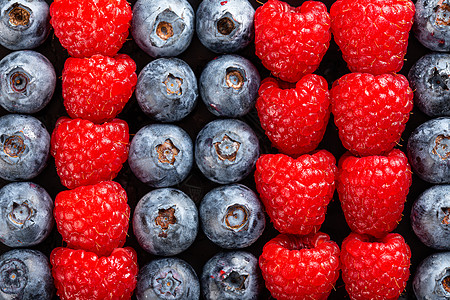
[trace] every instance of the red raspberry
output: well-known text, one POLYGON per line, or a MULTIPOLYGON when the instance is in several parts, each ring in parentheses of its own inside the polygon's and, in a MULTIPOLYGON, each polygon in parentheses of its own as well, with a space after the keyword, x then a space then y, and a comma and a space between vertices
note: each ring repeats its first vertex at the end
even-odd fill
POLYGON ((374 76, 366 73, 351 73, 344 76, 334 82, 331 91, 332 112, 334 116, 334 121, 339 130, 339 136, 344 146, 354 154, 362 156, 386 154, 398 143, 404 130, 413 106, 413 93, 405 76, 398 74, 386 74, 374 76))
POLYGON ((400 71, 403 65, 404 59, 407 49, 409 33, 413 23, 415 11, 415 7, 412 1, 408 0, 337 0, 331 7, 330 11, 331 21, 331 28, 335 41, 342 52, 343 57, 352 72, 362 72, 374 74, 380 74, 400 71))
POLYGON ((341 259, 342 277, 347 291, 351 299, 356 300, 369 300, 384 299, 382 300, 398 299, 405 287, 410 274, 410 262, 411 252, 409 247, 401 235, 395 233, 391 233, 378 240, 371 240, 370 236, 352 233, 342 242, 340 261, 341 259))
POLYGON ((256 188, 275 228, 282 233, 298 234, 303 235, 318 231, 325 218, 327 207, 334 193, 337 169, 333 155, 324 149, 310 155, 305 154, 295 159, 283 154, 271 154, 261 155, 257 161, 255 175, 256 188))
POLYGON ((303 236, 298 236, 281 234, 269 241, 263 248, 263 252, 259 259, 260 268, 267 288, 271 293, 273 297, 279 300, 316 299, 327 299, 339 276, 339 247, 335 242, 331 241, 329 236, 324 233, 319 232, 303 236))
POLYGON ((297 8, 292 7, 284 2, 276 0, 268 0, 265 4, 257 8, 254 19, 255 27, 255 45, 256 55, 261 59, 264 66, 271 71, 273 75, 285 81, 294 82, 298 81, 303 75, 312 73, 317 69, 325 53, 328 49, 331 38, 331 23, 327 8, 322 2, 316 1, 307 1, 297 8))
POLYGON ((65 63, 62 75, 62 90, 65 106, 69 115, 73 118, 81 118, 89 120, 96 123, 100 123, 110 121, 119 114, 132 95, 136 85, 137 79, 135 62, 127 55, 123 54, 119 54, 113 58, 101 55, 95 55, 89 58, 82 59, 78 58, 68 58, 65 63))
POLYGON ((72 190, 66 190, 59 193, 56 197, 54 211, 53 211, 59 233, 61 234, 68 247, 76 249, 81 249, 93 252, 100 256, 106 256, 110 254, 114 248, 121 247, 124 245, 128 229, 130 214, 130 209, 127 203, 127 195, 125 191, 118 183, 111 181, 106 181, 94 185, 78 187, 72 190))
POLYGON ((306 75, 296 84, 295 88, 287 89, 282 89, 274 78, 267 78, 261 83, 259 91, 259 96, 256 103, 258 114, 262 127, 274 146, 280 151, 288 155, 297 156, 311 151, 315 149, 323 138, 330 115, 330 97, 326 80, 322 77, 317 75, 306 75))
POLYGON ((102 54, 108 56, 114 56, 122 46, 128 36, 131 23, 132 15, 131 5, 125 0, 54 0, 50 6, 50 14, 51 18, 50 22, 54 29, 55 35, 58 37, 61 44, 68 52, 71 56, 78 57, 89 57, 95 54, 102 54))
POLYGON ((82 250, 73 250, 68 248, 58 247, 51 252, 50 259, 52 266, 52 273, 57 291, 57 295, 63 300, 71 300, 75 299, 79 300, 130 299, 136 286, 136 278, 138 271, 137 256, 135 251, 130 247, 114 249, 110 256, 106 257, 97 257, 96 254, 82 250))
POLYGON ((348 224, 352 231, 362 234, 368 234, 377 237, 381 237, 395 229, 402 216, 403 207, 412 182, 412 173, 406 155, 398 149, 394 149, 386 155, 388 156, 371 156, 360 158, 349 155, 349 154, 342 156, 339 162, 337 189, 345 217, 348 224))
POLYGON ((122 165, 127 159, 129 147, 129 130, 126 122, 118 119, 99 125, 94 124, 90 121, 81 119, 72 119, 65 117, 60 117, 57 122, 51 138, 51 152, 55 159, 56 169, 63 185, 70 189, 84 185, 91 185, 102 181, 114 179, 122 167, 122 165))

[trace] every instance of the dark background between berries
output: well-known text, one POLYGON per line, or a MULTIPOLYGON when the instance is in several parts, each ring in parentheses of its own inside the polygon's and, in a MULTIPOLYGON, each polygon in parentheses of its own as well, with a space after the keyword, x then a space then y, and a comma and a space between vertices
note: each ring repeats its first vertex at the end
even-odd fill
MULTIPOLYGON (((43 54, 53 63, 58 79, 56 90, 50 103, 41 111, 33 115, 43 122, 51 134, 59 116, 67 116, 63 103, 61 87, 61 73, 68 54, 51 31, 50 35, 44 44, 34 50, 43 54)), ((411 283, 418 264, 427 256, 437 251, 425 246, 413 233, 409 218, 412 205, 419 194, 432 185, 421 180, 414 174, 412 184, 401 221, 395 231, 404 237, 412 250, 411 267, 411 276, 406 289, 400 299, 415 299, 411 283)), ((200 277, 203 265, 214 255, 223 250, 208 240, 204 233, 200 230, 194 244, 184 252, 176 256, 190 263, 200 277)), ((341 245, 342 241, 350 232, 341 209, 337 193, 335 193, 333 200, 329 205, 325 221, 320 230, 330 235, 331 239, 341 245)), ((324 76, 331 87, 333 81, 350 72, 347 67, 336 44, 332 40, 329 48, 316 74, 324 76)), ((198 205, 204 195, 213 188, 219 186, 205 178, 195 165, 187 179, 175 187, 187 193, 198 205)), ((139 181, 133 174, 126 162, 115 180, 126 189, 132 214, 139 199, 152 189, 139 181)), ((210 51, 201 44, 198 38, 194 35, 193 41, 185 52, 177 57, 189 63, 198 79, 205 65, 218 55, 210 51)), ((209 112, 200 99, 198 104, 192 113, 183 120, 175 124, 185 129, 193 140, 204 125, 217 118, 209 112)), ((131 136, 143 127, 154 122, 141 111, 134 95, 118 117, 128 122, 131 136)), ((61 184, 55 168, 54 160, 51 156, 47 166, 39 176, 31 180, 45 188, 53 199, 61 191, 65 189, 61 184)), ((338 137, 338 132, 331 116, 324 138, 318 148, 330 151, 338 160, 345 151, 338 137)), ((153 59, 138 47, 130 35, 120 52, 130 55, 137 65, 137 74, 153 59)), ((404 66, 400 73, 405 75, 416 61, 430 51, 420 44, 411 33, 404 66)), ((246 122, 254 129, 260 140, 262 153, 276 153, 260 126, 256 110, 254 108, 250 113, 240 119, 246 122)), ((405 152, 408 137, 415 128, 430 118, 418 110, 414 108, 400 142, 399 148, 405 152)), ((134 248, 138 255, 138 262, 141 267, 156 257, 144 251, 137 242, 130 223, 126 245, 134 248)), ((54 247, 65 246, 55 226, 49 237, 41 244, 30 248, 42 251, 48 257, 54 247)), ((261 254, 264 244, 278 234, 269 221, 262 237, 251 246, 243 249, 252 253, 257 257, 261 254)), ((252 44, 236 53, 250 60, 258 69, 262 78, 270 77, 270 72, 265 69, 254 53, 254 45, 252 44)), ((340 278, 328 299, 349 299, 342 280, 340 278)), ((256 191, 252 173, 248 177, 240 182, 256 191)), ((0 59, 12 52, 0 46, 0 59)), ((273 299, 268 291, 264 290, 260 299, 273 299)), ((188 0, 196 11, 201 0, 188 0)), ((290 5, 298 6, 305 1, 287 0, 290 5)), ((12 249, 0 244, 0 254, 12 249)), ((263 4, 253 0, 249 0, 255 9, 263 4)), ((329 10, 333 0, 323 0, 329 10)), ((0 188, 9 182, 0 179, 0 188)), ((8 114, 4 109, 0 109, 0 115, 8 114)), ((137 1, 130 1, 132 6, 137 1)), ((46 0, 49 4, 53 1, 46 0)))

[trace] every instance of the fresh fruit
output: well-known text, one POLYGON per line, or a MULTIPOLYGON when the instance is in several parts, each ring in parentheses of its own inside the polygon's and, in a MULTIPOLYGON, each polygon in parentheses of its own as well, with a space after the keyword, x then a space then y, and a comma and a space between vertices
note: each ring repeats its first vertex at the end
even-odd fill
POLYGON ((416 270, 412 286, 414 293, 418 300, 430 300, 447 299, 450 295, 449 277, 450 259, 450 252, 441 252, 437 253, 434 253, 425 258, 419 265, 416 270))
POLYGON ((122 168, 122 164, 127 160, 129 145, 129 130, 126 122, 118 119, 99 125, 94 124, 90 121, 82 119, 72 119, 65 117, 60 117, 57 122, 51 138, 51 154, 54 155, 57 172, 63 185, 70 189, 84 185, 90 185, 107 180, 112 180, 122 168))
POLYGON ((405 76, 398 74, 384 74, 375 76, 367 73, 351 73, 343 76, 333 83, 331 91, 332 112, 334 116, 334 121, 339 130, 339 136, 344 146, 354 154, 362 156, 377 155, 382 155, 393 149, 400 139, 413 106, 413 93, 405 76))
POLYGON ((161 300, 168 299, 198 300, 200 297, 200 284, 197 275, 192 267, 188 263, 181 259, 175 257, 171 258, 162 258, 153 260, 144 266, 139 270, 138 279, 135 293, 138 300, 149 299, 161 300))
POLYGON ((409 247, 402 236, 396 233, 390 233, 379 239, 372 238, 367 235, 361 235, 356 233, 352 233, 342 242, 341 254, 340 258, 342 271, 342 278, 345 284, 345 287, 351 299, 359 300, 374 299, 398 299, 405 288, 410 274, 410 264, 411 252, 409 247))
POLYGON ((359 158, 346 153, 341 158, 338 165, 338 174, 337 189, 346 221, 352 231, 362 234, 367 234, 377 237, 381 237, 395 229, 402 218, 402 214, 406 200, 412 181, 412 173, 406 155, 398 149, 394 149, 385 156, 370 156, 359 158))
POLYGON ((317 1, 306 1, 300 7, 294 8, 285 2, 277 0, 269 0, 261 6, 257 8, 254 18, 255 28, 255 51, 265 67, 282 80, 290 82, 296 82, 302 77, 307 74, 313 73, 318 67, 324 55, 328 49, 331 38, 331 20, 324 3, 317 1))
POLYGON ((402 69, 405 55, 407 50, 409 34, 414 20, 415 8, 414 3, 409 0, 366 0, 362 1, 344 0, 338 0, 332 4, 330 9, 331 25, 331 30, 335 41, 342 52, 342 56, 351 72, 355 72, 370 73, 376 75, 387 73, 398 72, 402 69))
POLYGON ((219 252, 206 262, 203 268, 201 279, 202 294, 205 300, 219 299, 236 300, 252 300, 257 299, 261 292, 263 285, 260 271, 258 267, 258 260, 251 253, 243 251, 234 251, 230 252, 219 252))
POLYGON ((50 253, 50 260, 52 267, 52 273, 57 291, 57 295, 63 300, 69 300, 77 299, 81 300, 130 299, 136 286, 138 269, 136 252, 130 247, 114 249, 110 256, 104 257, 99 257, 94 253, 82 250, 77 250, 61 247, 57 247, 50 253))
POLYGON ((410 216, 411 220, 411 225, 418 238, 427 246, 435 249, 444 250, 450 250, 450 241, 448 237, 450 233, 450 185, 436 185, 429 188, 419 195, 413 205, 410 216))
POLYGON ((94 185, 81 186, 72 190, 65 190, 57 194, 55 201, 54 215, 58 231, 69 248, 86 250, 94 253, 99 256, 109 256, 114 249, 123 246, 125 242, 129 225, 130 213, 130 208, 127 203, 127 196, 126 192, 118 183, 111 181, 105 181, 94 185))
POLYGON ((266 243, 259 259, 259 263, 265 282, 267 288, 273 297, 279 300, 322 299, 327 299, 339 276, 339 255, 340 251, 338 246, 335 242, 331 241, 328 235, 322 232, 318 232, 303 236, 280 234, 266 243))
POLYGON ((240 184, 232 184, 217 187, 208 192, 203 198, 200 204, 199 213, 202 228, 207 237, 216 244, 225 249, 235 249, 247 247, 253 244, 262 234, 265 228, 265 219, 263 206, 255 193, 249 188, 240 184))
POLYGON ((260 77, 257 69, 250 61, 241 56, 233 54, 226 54, 209 61, 203 69, 199 81, 199 89, 201 98, 210 112, 215 115, 221 117, 240 117, 246 114, 253 108, 256 101, 258 89, 260 84, 260 77))
POLYGON ((191 113, 197 103, 198 93, 198 88, 196 76, 188 64, 182 60, 177 58, 159 58, 148 63, 139 74, 136 89, 136 97, 139 105, 143 112, 155 120, 162 122, 173 122, 181 120, 191 113))
POLYGON ((119 114, 132 95, 136 85, 137 79, 135 62, 126 54, 118 54, 113 57, 109 57, 101 55, 94 55, 89 58, 68 58, 65 63, 62 75, 62 90, 64 101, 64 105, 70 117, 75 118, 82 118, 97 123, 109 122, 119 114))
POLYGON ((205 177, 212 181, 222 184, 234 183, 243 179, 253 171, 255 163, 259 156, 259 142, 258 138, 251 127, 244 122, 236 119, 217 119, 206 124, 197 135, 195 143, 195 160, 198 167, 205 177))
POLYGON ((429 120, 418 126, 411 134, 408 140, 407 147, 407 155, 412 168, 416 175, 423 180, 432 183, 450 183, 450 152, 449 148, 450 140, 450 117, 441 117, 429 120))
POLYGON ((149 55, 153 57, 171 57, 176 56, 182 53, 187 49, 191 42, 194 34, 195 21, 194 10, 188 1, 184 0, 138 0, 134 5, 131 32, 135 42, 139 47, 149 55))
POLYGON ((6 180, 12 181, 32 179, 42 172, 46 165, 48 160, 50 145, 50 135, 41 121, 32 116, 16 114, 8 114, 0 117, 0 177, 6 180))
POLYGON ((180 190, 172 188, 159 188, 151 191, 142 197, 137 204, 134 213, 132 222, 133 226, 133 231, 141 247, 148 252, 155 255, 166 256, 170 256, 178 254, 184 251, 192 245, 197 235, 199 223, 197 207, 190 197, 180 190))
POLYGON ((309 152, 317 148, 323 137, 327 126, 331 110, 330 101, 330 96, 326 80, 320 76, 314 74, 310 75, 306 75, 296 83, 295 87, 291 88, 282 88, 282 83, 272 78, 266 78, 262 83, 259 89, 259 96, 256 103, 256 107, 262 127, 272 143, 273 146, 283 153, 295 157, 309 152))
POLYGON ((254 18, 255 10, 248 0, 231 0, 221 1, 208 0, 201 1, 196 12, 196 33, 201 43, 210 50, 216 53, 234 53, 246 47, 254 39, 254 18))
POLYGON ((305 154, 295 159, 283 154, 269 154, 261 155, 256 164, 255 178, 256 186, 266 210, 274 226, 279 232, 302 235, 317 232, 324 221, 327 207, 333 196, 337 172, 336 161, 332 154, 325 150, 321 150, 311 154, 305 154))

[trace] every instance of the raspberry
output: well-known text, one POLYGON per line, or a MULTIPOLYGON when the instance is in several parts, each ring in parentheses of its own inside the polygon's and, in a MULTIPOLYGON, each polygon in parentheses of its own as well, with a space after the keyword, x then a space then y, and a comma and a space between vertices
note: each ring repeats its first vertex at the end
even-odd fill
POLYGON ((334 116, 334 121, 339 130, 339 136, 344 146, 354 154, 362 156, 386 154, 399 142, 413 106, 413 93, 405 76, 398 74, 384 74, 375 76, 367 73, 350 73, 342 77, 333 83, 331 94, 332 112, 334 116))
POLYGON ((64 104, 70 117, 87 119, 95 123, 101 123, 112 120, 120 113, 125 105, 132 95, 137 82, 136 64, 128 55, 120 54, 113 58, 101 55, 95 55, 89 58, 82 59, 78 58, 68 58, 65 63, 62 75, 62 91, 64 100, 64 104))
POLYGON ((276 0, 268 0, 265 4, 257 8, 254 19, 255 27, 255 47, 256 55, 261 59, 264 66, 271 71, 273 75, 285 81, 294 82, 298 81, 303 75, 312 73, 317 69, 325 53, 328 49, 331 38, 331 21, 325 4, 317 1, 307 1, 302 4, 301 7, 295 8, 284 2, 276 0))
POLYGON ((340 258, 342 271, 342 278, 345 284, 345 287, 351 299, 358 300, 366 300, 384 299, 382 300, 398 299, 405 287, 410 274, 410 262, 411 252, 409 247, 401 235, 395 233, 391 233, 380 239, 371 240, 369 236, 352 233, 342 242, 341 254, 340 258))
POLYGON ((68 248, 58 247, 53 250, 50 255, 50 261, 52 265, 52 273, 57 291, 57 295, 63 300, 71 300, 75 299, 80 300, 131 299, 137 281, 136 278, 138 271, 137 259, 136 252, 130 247, 114 249, 110 256, 106 257, 97 257, 96 254, 82 250, 73 250, 68 248))
POLYGON ((129 145, 129 134, 128 124, 124 121, 116 119, 101 125, 97 125, 87 120, 79 119, 70 119, 66 117, 60 117, 57 122, 51 138, 51 152, 55 159, 56 169, 63 185, 70 189, 84 185, 90 185, 107 180, 111 180, 116 177, 121 168, 123 163, 127 160, 129 145))
POLYGON ((121 247, 124 245, 128 228, 130 213, 130 209, 127 203, 127 195, 125 191, 118 183, 111 181, 106 181, 94 185, 78 187, 72 190, 66 190, 59 193, 56 197, 54 211, 53 211, 59 233, 61 234, 68 247, 76 249, 81 249, 93 252, 100 256, 106 256, 110 254, 114 248, 121 247))
POLYGON ((404 59, 407 49, 409 33, 413 23, 415 11, 415 7, 412 1, 408 0, 363 0, 359 1, 349 0, 339 0, 334 2, 330 9, 331 25, 331 29, 336 43, 342 52, 343 57, 352 72, 362 72, 374 74, 380 74, 400 71, 403 65, 404 59))
POLYGON ((269 241, 263 248, 263 252, 259 259, 260 268, 267 288, 271 293, 273 297, 279 300, 314 299, 327 299, 339 276, 339 247, 335 242, 331 241, 329 236, 324 233, 319 232, 303 236, 298 236, 281 234, 269 241))
POLYGON ((314 74, 304 76, 301 80, 297 82, 295 88, 287 89, 281 88, 279 82, 272 78, 268 78, 263 81, 259 89, 259 96, 256 103, 258 114, 262 127, 274 146, 280 151, 287 155, 296 156, 309 152, 315 149, 323 138, 330 115, 330 97, 326 80, 322 77, 314 74))
POLYGON ((128 36, 131 23, 132 15, 131 5, 125 0, 56 0, 50 4, 50 22, 54 29, 54 33, 58 37, 61 44, 68 52, 71 56, 78 57, 89 57, 96 54, 100 54, 108 56, 114 56, 122 46, 128 36))
POLYGON ((255 178, 256 186, 266 210, 276 229, 282 233, 298 234, 303 235, 313 232, 317 232, 324 220, 328 204, 332 198, 335 188, 335 182, 337 170, 334 157, 327 150, 321 150, 313 154, 305 154, 295 159, 283 154, 271 154, 261 155, 256 164, 255 178))
POLYGON ((396 228, 398 223, 401 219, 405 201, 410 187, 412 183, 412 173, 406 155, 398 149, 394 149, 386 155, 388 156, 371 156, 360 158, 352 156, 348 154, 342 156, 339 162, 337 189, 345 217, 348 224, 352 231, 362 234, 368 234, 377 237, 381 237, 396 228))

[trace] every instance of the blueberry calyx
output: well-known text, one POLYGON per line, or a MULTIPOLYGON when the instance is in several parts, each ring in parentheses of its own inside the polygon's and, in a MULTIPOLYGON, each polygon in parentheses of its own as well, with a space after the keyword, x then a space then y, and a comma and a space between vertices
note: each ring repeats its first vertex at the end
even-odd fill
POLYGON ((167 209, 159 209, 158 211, 158 215, 155 220, 156 225, 161 227, 161 231, 158 236, 161 237, 166 238, 168 237, 167 230, 168 230, 170 225, 172 224, 176 224, 177 220, 175 216, 175 208, 171 207, 167 209))
POLYGON ((20 159, 28 153, 29 149, 26 142, 26 138, 24 136, 22 132, 18 132, 12 135, 8 135, 4 134, 0 136, 0 142, 2 145, 3 152, 0 152, 0 157, 6 162, 12 164, 18 163, 20 159))
POLYGON ((245 72, 242 70, 235 68, 227 68, 226 73, 226 82, 227 86, 232 88, 236 90, 240 90, 244 84, 246 80, 245 79, 245 72))
POLYGON ((444 90, 449 90, 448 85, 447 87, 446 81, 447 81, 449 76, 446 74, 445 73, 441 74, 437 68, 438 67, 434 67, 432 76, 429 78, 428 82, 433 86, 438 86, 442 88, 444 90))
POLYGON ((174 34, 172 25, 168 22, 164 21, 162 21, 157 25, 156 32, 156 33, 161 39, 166 40, 167 40, 174 35, 172 34, 174 34))
POLYGON ((35 216, 36 212, 29 203, 25 199, 25 201, 21 203, 17 201, 12 201, 8 208, 7 216, 8 222, 11 226, 13 228, 21 229, 25 227, 28 227, 29 223, 33 223, 35 222, 31 219, 35 216))
POLYGON ((445 160, 449 158, 450 156, 450 136, 440 135, 438 135, 435 139, 435 144, 432 150, 432 154, 437 155, 440 159, 445 160))
POLYGON ((21 261, 17 259, 6 259, 0 266, 0 288, 3 293, 10 294, 17 294, 24 289, 28 281, 28 267, 21 261))
POLYGON ((217 20, 216 24, 217 32, 221 34, 222 35, 231 35, 239 25, 234 19, 232 15, 228 12, 223 16, 217 20))
POLYGON ((435 7, 436 15, 435 20, 435 24, 438 26, 446 26, 450 25, 450 5, 447 3, 442 3, 442 0, 441 3, 438 3, 438 6, 435 7))
POLYGON ((19 93, 26 93, 28 84, 30 81, 30 77, 32 77, 26 73, 28 72, 26 72, 20 68, 18 69, 20 70, 13 70, 8 76, 10 80, 10 87, 12 91, 19 93))
POLYGON ((234 270, 227 274, 225 272, 222 276, 221 282, 225 290, 229 291, 233 293, 243 293, 245 290, 247 286, 247 279, 249 275, 247 274, 241 274, 234 270))
POLYGON ((157 16, 155 22, 156 26, 154 28, 155 37, 151 35, 150 37, 152 45, 156 47, 162 47, 166 46, 171 45, 176 42, 175 37, 179 36, 185 29, 186 25, 182 19, 173 11, 170 9, 166 9, 157 16))
POLYGON ((24 27, 29 27, 31 23, 30 21, 31 11, 29 8, 24 6, 17 3, 14 3, 7 11, 7 13, 9 17, 9 24, 15 28, 20 29, 24 27))
POLYGON ((226 134, 222 137, 221 141, 215 142, 213 144, 217 155, 220 160, 223 161, 227 160, 231 162, 235 162, 241 143, 232 139, 226 134))
POLYGON ((225 215, 223 221, 223 223, 227 229, 237 232, 242 230, 246 230, 248 228, 249 218, 249 213, 248 209, 244 206, 242 205, 236 204, 228 207, 225 215))
POLYGON ((160 272, 159 276, 155 276, 155 283, 154 285, 156 290, 163 296, 168 296, 168 299, 172 299, 173 297, 177 297, 178 291, 179 290, 181 285, 182 285, 182 281, 179 280, 174 277, 174 273, 173 269, 168 271, 163 272, 165 271, 160 272))
POLYGON ((440 284, 436 284, 435 289, 435 291, 436 295, 440 295, 447 298, 448 297, 450 296, 450 271, 449 269, 445 269, 445 273, 443 273, 443 276, 439 278, 437 278, 437 282, 441 283, 440 284))
POLYGON ((175 76, 173 74, 169 73, 169 74, 164 82, 163 82, 166 87, 167 94, 169 95, 173 94, 180 95, 182 94, 182 89, 183 79, 175 76))
POLYGON ((166 139, 164 143, 160 144, 158 144, 155 148, 158 154, 158 161, 162 163, 167 163, 173 166, 176 160, 176 156, 179 154, 180 150, 174 145, 170 139, 166 139))

